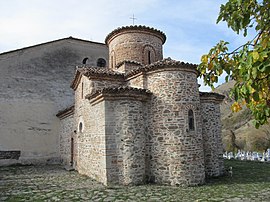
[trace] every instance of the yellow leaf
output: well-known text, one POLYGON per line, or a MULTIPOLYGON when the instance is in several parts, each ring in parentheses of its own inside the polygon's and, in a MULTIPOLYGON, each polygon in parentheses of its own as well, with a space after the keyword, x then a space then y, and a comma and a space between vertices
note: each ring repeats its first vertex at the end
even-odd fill
POLYGON ((253 51, 252 54, 252 56, 255 63, 259 58, 259 53, 257 51, 253 51))
POLYGON ((218 70, 219 75, 221 75, 223 72, 223 70, 221 69, 218 70))
POLYGON ((208 62, 208 56, 207 55, 203 55, 201 58, 201 62, 205 64, 209 63, 208 62))
POLYGON ((265 49, 267 46, 268 42, 268 38, 264 38, 262 41, 262 47, 265 49))
POLYGON ((208 69, 211 70, 213 69, 213 63, 211 61, 208 66, 208 69))
POLYGON ((212 75, 211 74, 210 80, 213 82, 217 81, 216 80, 216 76, 212 75))
POLYGON ((237 112, 241 110, 242 108, 238 102, 234 102, 231 107, 231 109, 233 112, 237 112))

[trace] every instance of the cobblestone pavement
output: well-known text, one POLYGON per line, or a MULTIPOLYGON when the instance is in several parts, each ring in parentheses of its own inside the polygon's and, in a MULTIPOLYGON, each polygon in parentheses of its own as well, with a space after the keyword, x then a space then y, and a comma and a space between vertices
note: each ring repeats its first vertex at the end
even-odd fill
POLYGON ((134 186, 128 186, 106 187, 88 177, 80 175, 75 171, 67 171, 58 165, 52 165, 48 166, 24 166, 0 167, 0 201, 32 201, 36 202, 41 201, 124 201, 270 201, 270 185, 267 181, 265 184, 257 183, 237 184, 231 183, 225 179, 214 182, 209 183, 203 186, 195 187, 176 187, 152 185, 134 186))

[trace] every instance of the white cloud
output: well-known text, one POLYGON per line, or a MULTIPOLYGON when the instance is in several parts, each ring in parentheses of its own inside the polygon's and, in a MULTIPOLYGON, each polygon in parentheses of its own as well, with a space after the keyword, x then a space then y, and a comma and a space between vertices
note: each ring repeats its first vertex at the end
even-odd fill
POLYGON ((208 51, 219 39, 232 40, 234 44, 240 43, 238 38, 230 31, 228 31, 225 24, 217 25, 215 23, 219 10, 220 4, 225 2, 225 0, 218 1, 206 0, 192 0, 186 1, 172 0, 168 1, 160 0, 98 0, 94 1, 84 0, 10 0, 6 1, 0 1, 1 12, 0 13, 0 52, 7 51, 70 36, 100 42, 104 42, 106 35, 116 28, 122 26, 131 25, 133 21, 129 18, 134 14, 137 19, 135 23, 154 27, 164 32, 167 36, 167 41, 164 47, 164 56, 187 62, 199 63, 200 56, 208 51))
POLYGON ((103 42, 106 35, 114 29, 120 26, 131 24, 131 18, 132 14, 141 14, 147 11, 151 5, 154 5, 159 1, 155 0, 150 0, 146 1, 142 0, 124 0, 114 1, 104 0, 92 1, 82 0, 78 1, 72 0, 61 1, 51 0, 26 0, 22 1, 16 0, 0 1, 1 12, 0 17, 1 32, 0 35, 0 45, 1 43, 0 52, 4 51, 3 46, 13 48, 17 45, 22 46, 26 46, 42 42, 49 40, 53 40, 62 37, 72 36, 87 39, 91 39, 96 41, 103 42))

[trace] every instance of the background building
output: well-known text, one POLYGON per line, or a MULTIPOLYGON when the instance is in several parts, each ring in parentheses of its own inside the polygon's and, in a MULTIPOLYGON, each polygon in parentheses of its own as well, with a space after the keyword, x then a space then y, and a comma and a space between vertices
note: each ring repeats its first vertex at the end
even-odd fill
POLYGON ((60 121, 55 115, 59 110, 73 104, 74 102, 73 90, 69 87, 74 75, 75 66, 83 63, 96 66, 104 66, 104 61, 108 64, 108 49, 106 45, 89 41, 81 40, 70 37, 54 41, 3 53, 0 54, 0 165, 4 165, 16 163, 30 164, 35 163, 48 163, 59 162, 60 158, 59 147, 59 131, 60 121))

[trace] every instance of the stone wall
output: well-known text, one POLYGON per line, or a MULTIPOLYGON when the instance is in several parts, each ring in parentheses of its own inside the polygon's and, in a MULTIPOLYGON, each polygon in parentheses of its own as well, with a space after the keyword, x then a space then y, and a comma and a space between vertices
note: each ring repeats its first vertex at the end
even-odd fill
POLYGON ((77 142, 77 149, 78 153, 77 164, 77 169, 79 173, 84 174, 96 179, 101 182, 106 183, 105 160, 105 152, 104 145, 105 147, 104 120, 104 104, 97 105, 95 109, 92 108, 89 102, 85 97, 88 93, 93 92, 96 85, 86 77, 82 76, 80 80, 79 84, 75 91, 75 123, 77 142))
POLYGON ((199 94, 196 76, 197 78, 196 71, 190 71, 181 70, 181 68, 170 68, 164 69, 162 71, 148 72, 146 76, 148 89, 153 93, 150 105, 149 124, 149 140, 150 146, 149 150, 150 156, 150 167, 151 173, 150 180, 161 184, 182 185, 195 185, 204 183, 204 160, 202 140, 201 117, 199 94), (193 131, 189 130, 188 121, 188 112, 190 109, 194 111, 195 130, 193 131))
POLYGON ((79 82, 78 86, 75 90, 75 127, 77 132, 76 136, 78 157, 77 158, 77 164, 76 168, 79 173, 87 175, 107 185, 106 161, 105 138, 105 108, 104 103, 99 103, 94 106, 91 105, 88 99, 84 99, 87 95, 102 89, 106 87, 117 87, 123 82, 111 79, 112 80, 105 80, 104 77, 94 79, 90 80, 86 76, 82 76, 79 82))
MULTIPOLYGON (((89 105, 85 109, 86 112, 83 115, 83 124, 84 122, 83 130, 77 132, 78 140, 78 152, 77 169, 79 173, 87 175, 107 185, 106 161, 106 157, 105 134, 105 108, 104 103, 99 103, 93 107, 89 105)), ((87 100, 88 104, 90 102, 87 100)))
POLYGON ((105 95, 106 115, 106 156, 107 160, 106 163, 108 183, 113 184, 119 183, 126 185, 132 184, 135 185, 145 183, 146 179, 146 150, 145 146, 147 134, 147 110, 145 103, 146 96, 141 101, 142 95, 134 95, 131 91, 128 95, 119 93, 113 95, 115 96, 113 100, 107 100, 105 95))
MULTIPOLYGON (((91 106, 89 102, 85 97, 88 95, 107 87, 119 87, 123 82, 111 79, 112 80, 102 80, 103 77, 94 79, 90 79, 85 76, 82 76, 76 89, 75 90, 75 127, 76 131, 80 131, 79 126, 81 122, 82 124, 82 131, 84 131, 89 128, 89 124, 90 126, 91 122, 85 122, 85 120, 87 120, 89 116, 89 111, 91 111, 91 106)), ((91 127, 90 130, 92 130, 91 127)))
MULTIPOLYGON (((76 148, 76 145, 74 139, 74 129, 75 131, 74 122, 74 115, 72 114, 68 116, 61 120, 60 133, 60 153, 61 163, 65 165, 69 165, 74 166, 70 163, 73 161, 76 162, 75 157, 74 159, 76 152, 73 150, 72 152, 72 143, 73 143, 73 148, 76 148), (72 138, 73 138, 73 142, 72 142, 72 138), (73 152, 73 156, 72 158, 72 154, 73 152)), ((75 165, 76 165, 76 163, 72 163, 75 165)))
POLYGON ((147 89, 146 82, 147 84, 146 79, 146 78, 144 74, 139 74, 141 75, 137 75, 134 77, 128 78, 128 80, 127 85, 131 87, 138 88, 140 88, 147 89))
POLYGON ((223 97, 217 94, 211 93, 201 93, 201 99, 202 121, 203 124, 202 131, 204 147, 204 151, 205 167, 206 176, 218 176, 222 175, 224 171, 223 158, 223 148, 221 135, 221 131, 220 108, 220 103, 223 99, 223 97))
POLYGON ((50 163, 59 162, 59 135, 60 123, 59 119, 55 116, 57 112, 73 104, 74 100, 73 90, 69 87, 74 74, 75 66, 81 64, 84 58, 89 57, 88 62, 95 65, 97 58, 102 57, 108 61, 108 48, 103 44, 93 43, 85 41, 68 38, 53 42, 0 54, 0 150, 4 151, 13 150, 17 150, 21 151, 21 157, 12 163, 30 164, 41 163, 50 163))

